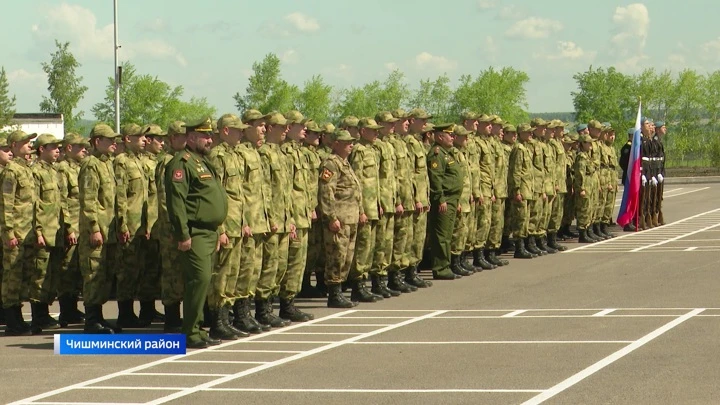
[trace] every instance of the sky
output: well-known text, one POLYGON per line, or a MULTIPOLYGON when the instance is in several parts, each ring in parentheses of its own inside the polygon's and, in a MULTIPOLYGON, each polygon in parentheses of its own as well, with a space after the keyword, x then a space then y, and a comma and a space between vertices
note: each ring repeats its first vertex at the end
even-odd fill
MULTIPOLYGON (((530 113, 573 111, 571 92, 577 88, 572 76, 593 66, 614 67, 628 75, 651 67, 661 70, 693 69, 702 73, 716 70, 720 59, 720 28, 715 17, 720 15, 719 0, 647 0, 637 3, 613 0, 591 1, 550 0, 272 0, 118 0, 120 60, 133 62, 139 73, 152 75, 173 85, 183 85, 186 97, 205 97, 220 113, 237 112, 231 95, 244 91, 253 64, 272 51, 282 59, 283 79, 300 86, 313 75, 320 74, 333 86, 344 88, 386 78, 394 68, 404 71, 408 85, 415 89, 420 80, 448 74, 454 85, 462 74, 474 75, 485 68, 509 66, 528 73, 527 98, 530 113)), ((18 112, 36 112, 43 95, 47 95, 47 82, 40 63, 49 60, 55 40, 71 42, 71 50, 82 65, 79 71, 89 89, 78 107, 92 120, 91 106, 102 101, 109 77, 113 75, 113 0, 21 1, 5 3, 0 63, 6 70, 18 112)))

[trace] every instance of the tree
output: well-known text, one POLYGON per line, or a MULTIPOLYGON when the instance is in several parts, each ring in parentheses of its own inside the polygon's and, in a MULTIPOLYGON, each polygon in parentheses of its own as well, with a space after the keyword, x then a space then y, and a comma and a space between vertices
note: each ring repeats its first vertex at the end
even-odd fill
POLYGON ((82 118, 83 112, 73 113, 88 88, 82 85, 83 76, 76 76, 76 70, 82 66, 69 50, 69 42, 61 43, 55 40, 56 50, 52 55, 49 63, 43 62, 41 65, 48 78, 48 85, 49 97, 44 96, 40 104, 40 111, 47 113, 62 113, 64 120, 64 128, 66 132, 74 130, 76 122, 82 118))
POLYGON ((305 82, 303 90, 298 96, 295 103, 295 107, 303 113, 306 117, 311 118, 319 122, 327 121, 330 117, 331 111, 332 94, 333 88, 324 82, 322 76, 317 75, 305 82))
POLYGON ((256 109, 263 112, 276 111, 285 111, 294 107, 294 101, 298 96, 300 92, 297 86, 289 84, 281 78, 280 60, 277 55, 270 53, 260 62, 255 62, 252 67, 253 73, 249 79, 249 83, 243 96, 238 92, 233 97, 239 111, 244 111, 248 109, 256 109))
POLYGON ((389 74, 385 82, 375 81, 368 83, 361 87, 353 87, 349 89, 345 89, 341 91, 340 99, 333 109, 336 118, 352 115, 359 117, 373 117, 378 111, 390 111, 402 107, 408 98, 408 90, 407 86, 404 82, 404 74, 397 69, 389 74))
POLYGON ((0 67, 0 128, 11 125, 15 111, 15 105, 16 99, 14 95, 10 97, 8 79, 4 67, 0 67))
MULTIPOLYGON (((213 116, 216 112, 215 108, 209 105, 205 98, 192 98, 188 101, 181 100, 184 90, 182 86, 172 87, 158 78, 147 74, 138 74, 134 65, 125 61, 122 65, 123 75, 122 84, 120 88, 120 100, 121 124, 131 123, 142 124, 153 123, 165 126, 175 120, 182 120, 188 122, 195 121, 207 116, 213 116)), ((109 77, 103 102, 95 104, 91 110, 98 120, 104 122, 115 122, 114 97, 114 77, 109 77)))
POLYGON ((445 74, 432 81, 429 79, 421 80, 420 85, 418 89, 408 101, 411 106, 424 109, 433 116, 433 120, 438 123, 445 122, 452 122, 458 119, 457 114, 452 107, 453 90, 450 86, 450 78, 445 74))
POLYGON ((525 86, 529 80, 528 74, 509 67, 505 67, 498 71, 491 67, 481 72, 474 80, 469 74, 461 76, 459 85, 455 91, 453 109, 456 116, 465 111, 474 111, 478 113, 496 114, 511 122, 520 122, 528 119, 525 86))
POLYGON ((596 119, 611 122, 615 127, 626 128, 633 125, 638 101, 637 95, 632 94, 635 87, 632 77, 620 73, 613 66, 607 69, 599 68, 595 69, 591 66, 587 71, 573 76, 578 85, 578 91, 571 92, 576 113, 576 121, 585 122, 592 119, 596 119))

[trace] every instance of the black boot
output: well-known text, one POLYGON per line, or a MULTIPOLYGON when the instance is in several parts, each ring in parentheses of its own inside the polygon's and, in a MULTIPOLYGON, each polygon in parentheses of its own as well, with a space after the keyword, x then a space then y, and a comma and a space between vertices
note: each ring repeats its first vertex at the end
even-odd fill
POLYGON ((514 250, 515 246, 514 242, 510 240, 509 236, 505 235, 503 235, 501 244, 500 248, 500 252, 503 253, 507 253, 513 250, 514 250))
POLYGON ((110 326, 105 324, 102 314, 102 306, 98 305, 93 305, 89 306, 85 305, 85 318, 84 333, 89 334, 114 334, 114 330, 110 326))
POLYGON ((613 238, 616 236, 610 232, 608 228, 608 224, 603 224, 605 223, 601 224, 600 223, 600 228, 601 232, 609 238, 613 238))
POLYGON ((546 236, 542 235, 543 236, 537 236, 536 239, 539 249, 543 250, 551 254, 557 253, 557 250, 549 246, 548 247, 546 236))
POLYGON ((561 252, 567 250, 565 246, 558 244, 557 239, 557 233, 553 232, 549 232, 547 238, 547 242, 548 246, 556 250, 561 252))
POLYGON ((289 325, 282 319, 274 315, 272 309, 269 299, 265 299, 255 298, 255 320, 259 322, 261 326, 262 325, 268 325, 272 328, 279 328, 284 327, 289 325))
POLYGON ((77 307, 78 299, 72 295, 64 295, 58 299, 60 308, 59 321, 61 327, 66 327, 72 324, 82 324, 84 321, 84 314, 77 307))
POLYGON ((32 334, 40 334, 44 330, 60 329, 60 325, 49 313, 49 305, 42 303, 31 303, 31 308, 32 318, 30 326, 32 334))
POLYGON ((536 242, 534 236, 528 236, 525 240, 524 246, 526 250, 532 254, 537 256, 541 256, 542 254, 541 252, 536 245, 536 242))
POLYGON ((225 326, 222 320, 220 313, 220 309, 211 309, 210 316, 211 314, 211 326, 209 332, 210 337, 214 339, 225 340, 237 340, 237 337, 234 332, 225 326))
POLYGON ((499 267, 509 265, 509 261, 497 257, 497 253, 496 249, 487 249, 486 252, 486 258, 488 262, 499 267))
MULTIPOLYGON (((301 287, 301 291, 297 295, 298 298, 325 298, 327 295, 317 287, 311 284, 311 279, 312 273, 304 273, 301 287)), ((318 280, 318 286, 321 284, 318 280)))
POLYGON ((636 232, 637 230, 637 229, 634 223, 628 223, 623 227, 623 231, 626 232, 636 232))
POLYGON ((182 323, 180 312, 180 303, 174 303, 176 304, 165 305, 164 307, 165 313, 164 332, 169 333, 181 333, 182 323))
POLYGON ((6 323, 5 311, 1 300, 0 302, 0 326, 3 325, 7 324, 6 323))
POLYGON ((332 284, 328 286, 328 297, 327 306, 330 308, 352 308, 356 306, 356 304, 346 299, 341 290, 340 284, 332 284))
POLYGON ((417 287, 411 286, 404 282, 402 277, 399 271, 392 271, 388 273, 388 280, 387 287, 392 290, 398 291, 402 293, 409 293, 415 291, 417 291, 417 287))
POLYGON ((26 336, 31 335, 31 327, 24 320, 22 316, 22 305, 4 308, 6 325, 5 332, 5 336, 26 336))
POLYGON ((316 284, 315 288, 319 291, 319 294, 323 296, 321 297, 323 298, 327 297, 329 293, 328 289, 325 283, 325 279, 324 276, 325 272, 323 271, 316 271, 315 275, 316 279, 316 284))
POLYGON ((125 328, 143 328, 147 327, 152 323, 146 320, 142 320, 135 315, 133 305, 134 304, 133 300, 127 300, 123 301, 117 301, 118 309, 118 314, 117 323, 118 327, 125 328))
POLYGON ((420 288, 427 288, 433 285, 420 277, 419 278, 418 272, 418 268, 416 264, 415 266, 411 266, 404 270, 405 280, 406 284, 420 288))
POLYGON ((475 249, 473 252, 473 265, 480 268, 484 270, 491 270, 496 268, 497 266, 488 262, 485 258, 484 249, 475 249))
MULTIPOLYGON (((378 301, 378 297, 369 291, 364 280, 355 280, 352 284, 351 301, 356 302, 373 303, 378 301)), ((382 299, 382 296, 379 297, 382 299)))
POLYGON ((283 319, 293 322, 306 322, 314 319, 313 315, 302 311, 294 305, 294 299, 286 299, 280 298, 280 307, 279 316, 283 319))
POLYGON ((602 240, 606 240, 610 238, 609 237, 603 234, 601 231, 599 223, 596 223, 592 225, 592 230, 596 237, 596 239, 602 240))
POLYGON ((247 337, 251 334, 245 332, 238 329, 233 326, 230 320, 230 311, 231 305, 227 304, 220 308, 219 313, 220 319, 225 328, 231 331, 236 337, 241 338, 247 337))
POLYGON ((522 237, 515 240, 515 245, 514 258, 523 259, 531 259, 535 257, 535 255, 526 250, 525 245, 525 241, 522 237))
MULTIPOLYGON (((393 296, 391 293, 384 284, 380 275, 374 273, 370 275, 371 281, 371 291, 373 294, 382 296, 384 298, 390 298, 393 296)), ((397 295, 400 295, 400 292, 397 292, 397 295)))
POLYGON ((579 229, 580 233, 580 235, 578 241, 580 243, 593 243, 597 242, 597 240, 589 237, 588 234, 588 230, 586 229, 579 229))
MULTIPOLYGON (((460 255, 459 264, 463 269, 467 271, 476 272, 475 267, 472 262, 472 255, 467 251, 463 251, 460 255)), ((480 269, 476 271, 480 271, 483 269, 480 269)))
POLYGON ((450 269, 454 274, 462 276, 469 276, 475 273, 465 270, 460 264, 461 258, 460 260, 460 255, 451 255, 451 260, 450 269))
POLYGON ((246 333, 255 334, 262 333, 263 329, 259 323, 250 315, 249 298, 238 298, 233 305, 234 318, 232 324, 234 328, 246 333))
POLYGON ((156 311, 155 306, 155 300, 149 300, 147 301, 141 301, 140 303, 141 307, 140 312, 138 317, 141 322, 145 323, 152 324, 153 321, 164 322, 165 316, 156 311))
MULTIPOLYGON (((570 239, 574 239, 579 237, 580 236, 579 232, 574 231, 571 228, 569 224, 567 227, 567 235, 570 239)), ((579 229, 577 230, 579 231, 579 229)))

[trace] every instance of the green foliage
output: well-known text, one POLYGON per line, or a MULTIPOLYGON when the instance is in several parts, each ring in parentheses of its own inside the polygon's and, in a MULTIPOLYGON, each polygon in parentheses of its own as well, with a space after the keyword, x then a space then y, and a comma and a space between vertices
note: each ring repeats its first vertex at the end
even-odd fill
POLYGON ((75 123, 83 117, 83 112, 73 113, 88 88, 82 85, 83 77, 76 75, 76 70, 82 67, 69 49, 70 42, 61 43, 55 40, 56 51, 52 53, 50 62, 45 62, 41 64, 43 71, 47 74, 49 97, 44 96, 40 104, 40 111, 47 113, 62 113, 64 120, 64 128, 66 132, 76 130, 75 123))
POLYGON ((407 86, 404 82, 404 74, 398 70, 392 71, 384 82, 374 81, 361 87, 354 87, 340 91, 339 99, 337 103, 333 108, 333 115, 336 118, 352 115, 359 117, 373 117, 378 111, 388 111, 403 107, 408 96, 409 92, 407 86))
MULTIPOLYGON (((327 121, 330 117, 331 111, 332 94, 333 88, 325 83, 321 75, 317 75, 305 82, 302 92, 298 95, 295 106, 305 115, 321 122, 327 121)), ((280 111, 287 111, 287 108, 280 111)))
POLYGON ((253 73, 249 79, 249 83, 244 94, 236 93, 233 97, 239 111, 244 111, 248 109, 256 109, 264 112, 275 111, 285 111, 294 108, 294 102, 300 93, 299 87, 289 84, 281 78, 280 60, 275 54, 270 53, 260 62, 255 62, 252 67, 253 73))
MULTIPOLYGON (((214 115, 216 111, 214 107, 210 106, 206 99, 193 97, 188 101, 182 101, 184 90, 182 86, 173 87, 157 78, 147 74, 138 74, 134 65, 125 61, 122 65, 123 73, 122 84, 120 90, 120 103, 121 125, 128 123, 146 124, 153 123, 164 126, 175 120, 195 121, 205 117, 214 115)), ((95 104, 91 109, 98 121, 115 122, 114 99, 114 77, 109 77, 103 102, 95 104)))
POLYGON ((7 126, 11 124, 15 113, 15 105, 16 99, 14 95, 10 97, 8 79, 4 67, 0 67, 0 128, 7 126))
POLYGON ((713 140, 710 145, 709 152, 709 157, 711 164, 715 167, 720 167, 720 137, 718 133, 714 133, 712 138, 713 140))
POLYGON ((480 72, 476 78, 469 75, 462 75, 454 95, 453 109, 456 117, 464 111, 474 111, 478 113, 497 114, 507 121, 518 123, 528 120, 527 106, 525 86, 529 80, 529 76, 524 72, 518 71, 510 67, 505 67, 498 71, 491 67, 480 72))

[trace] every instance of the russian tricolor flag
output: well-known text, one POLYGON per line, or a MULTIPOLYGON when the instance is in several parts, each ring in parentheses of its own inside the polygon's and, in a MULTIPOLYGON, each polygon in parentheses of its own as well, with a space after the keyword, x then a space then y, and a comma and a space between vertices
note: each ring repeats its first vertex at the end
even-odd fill
POLYGON ((641 102, 639 105, 632 142, 628 165, 627 176, 625 180, 625 186, 617 220, 617 224, 623 227, 633 221, 637 214, 639 209, 640 195, 641 171, 641 144, 642 140, 641 129, 641 102))

